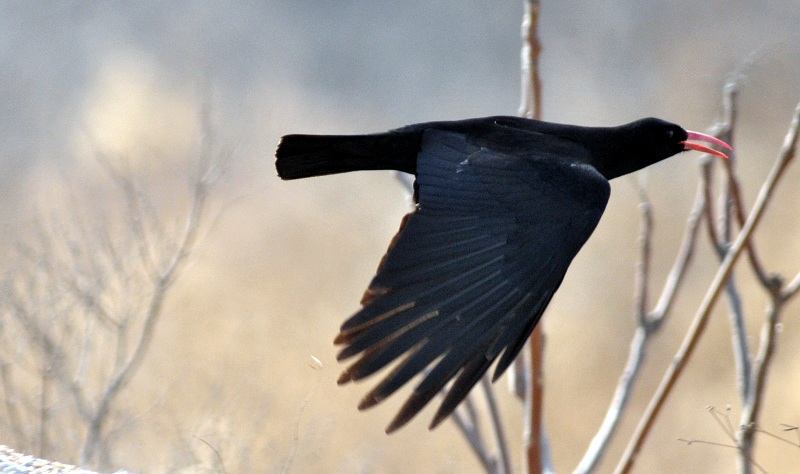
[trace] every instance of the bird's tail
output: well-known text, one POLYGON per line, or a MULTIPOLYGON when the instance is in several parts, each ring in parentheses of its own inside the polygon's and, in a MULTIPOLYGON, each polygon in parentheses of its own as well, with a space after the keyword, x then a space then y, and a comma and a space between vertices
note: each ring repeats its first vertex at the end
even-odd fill
POLYGON ((412 173, 416 172, 416 155, 419 149, 421 139, 406 133, 396 132, 389 132, 380 134, 343 136, 323 135, 287 135, 283 137, 276 151, 276 168, 279 176, 283 179, 288 180, 360 170, 396 170, 412 173))

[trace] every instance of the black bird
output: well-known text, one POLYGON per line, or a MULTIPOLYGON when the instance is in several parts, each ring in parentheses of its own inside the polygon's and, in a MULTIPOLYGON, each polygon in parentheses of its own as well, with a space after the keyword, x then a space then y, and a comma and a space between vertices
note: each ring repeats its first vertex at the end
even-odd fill
POLYGON ((405 424, 454 378, 429 428, 434 428, 454 410, 499 356, 492 380, 496 380, 517 356, 562 281, 570 263, 598 224, 610 196, 609 180, 646 167, 686 150, 696 150, 727 158, 724 154, 688 140, 701 140, 731 149, 725 142, 653 117, 616 127, 585 127, 500 116, 459 121, 421 123, 378 134, 346 136, 284 135, 276 151, 278 176, 287 180, 359 170, 396 170, 414 174, 416 209, 405 217, 361 302, 363 308, 344 322, 334 344, 344 345, 337 358, 343 360, 360 355, 339 377, 339 385, 366 377, 406 355, 358 405, 362 410, 381 402, 416 375, 425 374, 386 431, 390 433, 405 424))

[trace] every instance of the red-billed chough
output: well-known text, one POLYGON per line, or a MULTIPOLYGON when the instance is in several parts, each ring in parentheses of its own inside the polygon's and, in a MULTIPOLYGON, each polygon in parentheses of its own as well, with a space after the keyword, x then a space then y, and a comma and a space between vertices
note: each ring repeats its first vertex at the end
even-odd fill
POLYGON ((449 381, 453 380, 430 426, 434 427, 451 413, 496 359, 493 380, 499 377, 520 351, 563 279, 569 265, 598 224, 610 194, 609 180, 641 169, 686 150, 697 150, 726 158, 724 154, 689 140, 699 140, 730 148, 720 140, 652 117, 616 127, 586 127, 550 123, 514 117, 492 117, 457 121, 421 123, 378 134, 346 136, 284 135, 276 152, 278 175, 285 180, 360 170, 397 170, 416 175, 415 189, 416 209, 405 217, 362 300, 362 309, 345 321, 334 343, 344 346, 337 359, 359 358, 340 375, 339 384, 364 378, 405 356, 358 405, 363 410, 385 399, 412 378, 424 371, 423 377, 386 431, 394 431, 415 416, 449 381))

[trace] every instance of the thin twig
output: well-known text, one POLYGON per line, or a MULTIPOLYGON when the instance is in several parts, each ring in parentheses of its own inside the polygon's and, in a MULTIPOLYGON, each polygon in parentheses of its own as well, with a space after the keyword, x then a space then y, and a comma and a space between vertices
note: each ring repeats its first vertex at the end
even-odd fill
POLYGON ((320 378, 320 372, 317 372, 317 376, 313 387, 302 401, 298 409, 298 412, 294 424, 291 448, 283 467, 280 473, 287 474, 290 470, 295 458, 299 444, 300 434, 300 426, 303 415, 311 399, 316 392, 319 385, 320 378))
MULTIPOLYGON (((473 397, 471 392, 466 398, 463 404, 464 411, 465 411, 471 425, 472 429, 478 432, 478 433, 482 433, 482 429, 481 418, 475 406, 474 395, 473 397)), ((446 395, 443 389, 442 396, 446 395)))
MULTIPOLYGON (((796 441, 793 441, 780 436, 760 428, 754 425, 753 430, 788 444, 792 446, 800 448, 800 440, 796 441)), ((792 426, 784 429, 783 431, 793 431, 798 434, 798 437, 800 437, 800 433, 798 431, 798 427, 792 426)))
MULTIPOLYGON (((726 187, 725 198, 727 205, 730 205, 738 226, 744 225, 746 208, 737 173, 735 171, 736 155, 734 141, 734 131, 736 126, 738 114, 738 84, 733 81, 725 85, 723 93, 723 125, 716 136, 734 147, 729 154, 730 158, 722 161, 726 172, 728 186, 726 187)), ((762 264, 755 247, 755 240, 751 238, 747 243, 747 252, 751 267, 761 284, 765 286, 769 286, 770 278, 762 264)), ((727 226, 730 227, 729 219, 731 214, 729 211, 726 215, 727 226)), ((713 242, 720 243, 717 239, 713 242)))
POLYGON ((754 444, 755 428, 760 415, 767 378, 775 350, 779 322, 783 305, 777 293, 773 293, 773 299, 766 319, 762 327, 759 349, 754 365, 752 389, 747 395, 739 422, 741 427, 739 436, 742 456, 747 460, 751 460, 754 444))
POLYGON ((481 384, 484 388, 484 393, 486 400, 491 422, 492 432, 494 438, 497 451, 497 457, 499 462, 500 472, 507 474, 512 474, 510 455, 501 416, 500 415, 496 399, 489 375, 485 373, 481 379, 481 384))
POLYGON ((712 406, 707 408, 708 411, 717 424, 733 443, 738 444, 735 432, 730 421, 730 417, 726 414, 728 413, 722 414, 712 406))
POLYGON ((636 330, 632 339, 628 359, 619 381, 612 400, 601 425, 591 442, 586 452, 574 472, 580 474, 593 472, 606 452, 611 440, 622 417, 623 411, 628 402, 645 357, 647 344, 649 336, 643 326, 639 326, 636 330))
POLYGON ((733 274, 725 285, 725 290, 729 308, 731 326, 732 348, 733 350, 740 396, 744 402, 750 390, 752 368, 747 331, 745 323, 744 309, 741 296, 733 274))
MULTIPOLYGON (((735 276, 731 274, 725 288, 729 309, 731 325, 732 345, 740 394, 743 401, 750 390, 751 372, 749 345, 741 296, 737 288, 735 276)), ((720 216, 723 230, 720 240, 712 242, 720 260, 724 259, 725 255, 730 244, 731 218, 732 213, 736 214, 739 227, 744 223, 744 204, 734 166, 736 155, 732 150, 729 160, 725 160, 725 168, 728 178, 728 184, 725 188, 723 195, 724 205, 720 216)), ((733 146, 738 110, 738 85, 734 83, 727 83, 724 89, 723 96, 723 121, 717 137, 733 146)), ((752 239, 749 239, 746 246, 752 267, 760 277, 763 273, 759 260, 756 256, 752 239)))
MULTIPOLYGON (((733 209, 739 227, 745 223, 745 210, 741 188, 737 175, 734 170, 734 164, 729 160, 725 160, 724 165, 729 182, 729 188, 731 191, 731 199, 734 204, 733 209)), ((764 286, 769 286, 772 282, 771 277, 764 268, 762 263, 755 248, 755 242, 751 240, 747 246, 747 253, 751 268, 759 281, 764 286)), ((733 159, 733 152, 731 157, 733 159)))
POLYGON ((205 440, 195 435, 192 435, 193 438, 199 441, 204 444, 208 447, 214 452, 216 461, 219 468, 223 474, 227 474, 222 456, 216 448, 211 444, 205 440))
POLYGON ((542 114, 542 83, 539 71, 539 59, 542 48, 538 35, 538 22, 540 7, 540 0, 525 0, 522 26, 521 73, 521 104, 518 114, 523 117, 541 120, 542 114))
POLYGON ((713 170, 715 165, 715 161, 711 155, 704 155, 700 158, 701 162, 701 178, 702 190, 705 199, 708 204, 704 210, 704 215, 706 223, 706 227, 710 241, 714 247, 715 251, 719 252, 720 241, 722 241, 717 229, 717 221, 714 216, 714 210, 711 204, 713 201, 713 170))
POLYGON ((752 457, 751 452, 745 451, 736 436, 735 430, 732 424, 728 413, 722 413, 712 406, 706 408, 716 423, 731 441, 734 444, 728 444, 704 440, 691 439, 691 440, 680 438, 677 440, 685 442, 689 445, 696 443, 720 447, 733 448, 738 451, 743 461, 742 465, 745 472, 750 472, 750 467, 754 467, 761 472, 766 474, 767 471, 757 462, 752 457))
MULTIPOLYGON (((684 442, 688 445, 697 444, 701 444, 719 447, 729 448, 739 450, 739 446, 716 442, 704 440, 690 439, 678 438, 678 441, 684 442)), ((764 474, 768 474, 766 470, 759 464, 754 460, 750 459, 749 462, 761 472, 764 474)))
POLYGON ((486 444, 482 438, 479 430, 477 430, 475 425, 466 421, 460 411, 460 406, 450 416, 468 442, 468 444, 480 461, 487 473, 496 473, 496 465, 495 458, 490 454, 486 448, 486 444))
POLYGON ((639 238, 640 248, 640 254, 637 266, 635 285, 635 294, 634 299, 636 307, 636 318, 641 326, 647 326, 647 313, 649 304, 648 299, 649 288, 650 266, 652 255, 652 235, 653 223, 652 206, 644 184, 640 178, 638 189, 640 201, 639 205, 641 226, 639 238))
POLYGON ((687 445, 698 444, 702 444, 720 447, 730 448, 734 449, 738 449, 738 446, 734 444, 729 444, 717 442, 695 439, 691 439, 679 438, 676 440, 686 443, 687 445))
POLYGON ((695 249, 699 231, 701 217, 709 206, 704 191, 704 178, 698 187, 693 206, 689 213, 683 238, 674 263, 668 276, 661 294, 654 308, 647 317, 650 331, 654 331, 669 312, 683 282, 695 249))
POLYGON ((785 301, 790 299, 797 294, 800 289, 800 273, 798 273, 792 280, 789 284, 787 284, 781 293, 781 299, 785 301))
POLYGON ((69 358, 63 347, 55 342, 50 334, 46 332, 46 326, 42 327, 41 322, 35 320, 35 312, 25 307, 22 296, 12 293, 10 297, 11 314, 18 320, 30 339, 37 345, 44 354, 48 354, 48 359, 50 363, 49 370, 63 388, 72 395, 78 414, 85 418, 90 416, 91 410, 90 405, 82 386, 75 380, 70 377, 66 365, 69 358))

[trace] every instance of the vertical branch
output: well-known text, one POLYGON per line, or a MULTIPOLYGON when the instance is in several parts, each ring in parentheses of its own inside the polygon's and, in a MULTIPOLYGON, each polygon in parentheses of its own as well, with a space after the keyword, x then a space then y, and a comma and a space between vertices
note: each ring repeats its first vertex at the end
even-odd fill
POLYGON ((496 399, 489 376, 485 375, 481 379, 481 383, 484 388, 484 392, 491 421, 492 431, 497 449, 498 455, 497 455, 502 474, 511 474, 511 464, 509 452, 504 430, 496 399))
MULTIPOLYGON (((731 323, 732 345, 737 371, 740 394, 743 402, 750 390, 751 372, 749 346, 741 297, 736 284, 735 278, 732 274, 726 285, 726 292, 728 303, 731 323)), ((725 164, 728 177, 728 182, 723 194, 723 204, 720 217, 722 224, 721 240, 712 242, 716 249, 720 259, 723 259, 730 243, 730 237, 733 215, 739 216, 739 226, 744 222, 744 207, 734 169, 736 155, 733 151, 725 164)), ((738 86, 734 83, 729 83, 724 87, 723 102, 723 124, 718 137, 733 146, 738 107, 738 86)), ((751 239, 747 244, 748 253, 751 263, 758 262, 751 239)), ((753 268, 761 268, 756 263, 753 268)))
POLYGON ((701 178, 694 204, 688 218, 683 239, 674 263, 665 283, 655 307, 647 317, 648 323, 652 326, 652 330, 658 328, 663 320, 669 313, 693 256, 698 238, 702 216, 709 207, 709 203, 704 194, 705 178, 701 178))
POLYGON ((769 310, 761 331, 761 339, 758 354, 755 361, 754 379, 751 384, 752 387, 745 401, 740 419, 739 442, 740 460, 739 464, 742 472, 748 472, 752 457, 755 441, 755 435, 765 389, 768 371, 775 350, 777 330, 784 301, 780 297, 778 292, 773 292, 769 310))
POLYGON ((469 420, 460 412, 461 406, 451 414, 451 418, 459 429, 465 438, 487 473, 496 473, 496 464, 495 459, 486 448, 486 444, 482 437, 481 432, 473 405, 472 397, 468 396, 462 404, 469 420))
POLYGON ((540 120, 542 116, 542 84, 539 72, 539 59, 542 47, 538 37, 538 23, 540 4, 539 0, 525 0, 522 27, 521 72, 521 104, 518 114, 523 117, 540 120))
MULTIPOLYGON (((529 357, 525 357, 526 365, 525 413, 524 444, 526 452, 526 465, 529 473, 538 473, 542 472, 544 458, 551 458, 542 452, 544 443, 542 420, 544 388, 543 381, 544 334, 541 321, 534 329, 529 342, 529 357)), ((538 37, 538 24, 540 5, 539 0, 525 0, 522 25, 521 76, 521 103, 519 114, 524 117, 540 120, 542 116, 542 86, 539 70, 539 59, 542 47, 538 37)))
POLYGON ((543 399, 544 395, 543 380, 543 358, 545 338, 541 322, 535 327, 528 344, 528 350, 523 358, 524 362, 526 379, 525 393, 523 437, 527 472, 530 474, 543 472, 543 464, 546 454, 541 451, 544 443, 543 432, 543 399))
POLYGON ((637 265, 635 292, 636 316, 641 326, 645 326, 647 322, 650 268, 652 249, 652 233, 653 225, 652 206, 647 193, 645 186, 640 179, 638 188, 640 200, 639 206, 641 211, 641 227, 639 239, 640 243, 640 256, 637 265))
POLYGON ((701 181, 703 188, 704 199, 709 204, 705 207, 704 214, 709 240, 715 248, 721 240, 716 226, 718 221, 714 217, 714 210, 711 204, 713 201, 713 179, 715 160, 709 155, 703 155, 701 159, 701 169, 702 177, 701 181))

